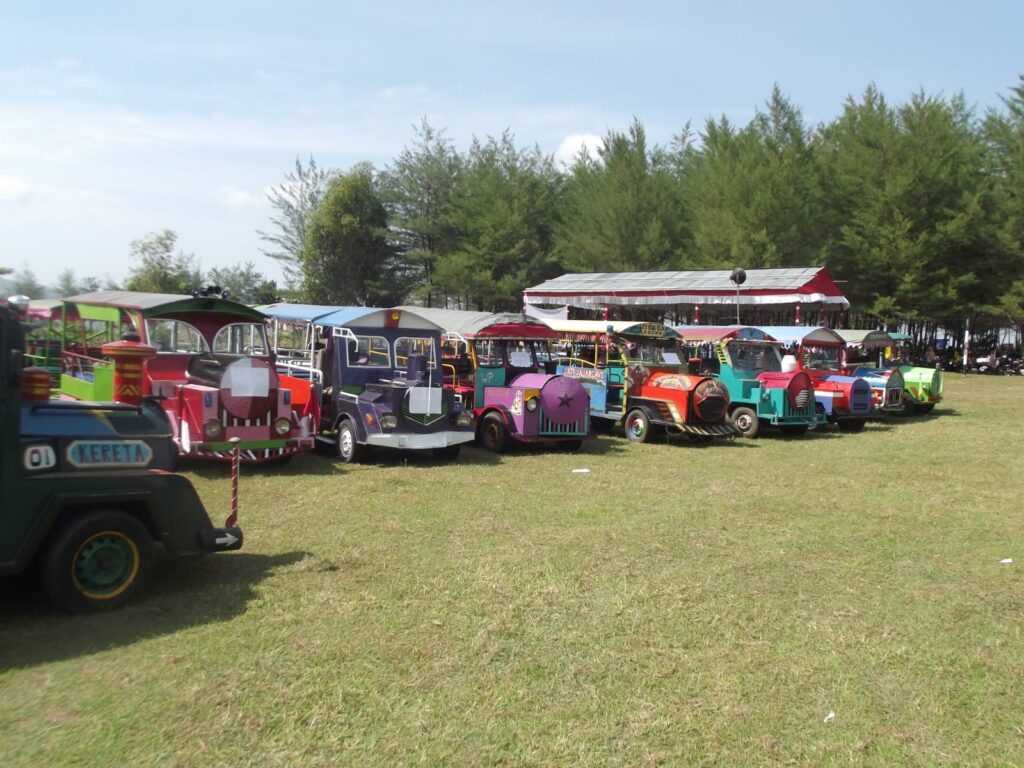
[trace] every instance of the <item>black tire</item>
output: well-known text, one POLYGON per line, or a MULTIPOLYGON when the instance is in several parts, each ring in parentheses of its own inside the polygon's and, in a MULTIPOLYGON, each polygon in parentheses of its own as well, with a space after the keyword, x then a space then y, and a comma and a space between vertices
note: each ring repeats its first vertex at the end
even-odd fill
POLYGON ((931 413, 935 407, 935 403, 927 403, 923 404, 915 404, 915 413, 922 415, 926 415, 931 413))
POLYGON ((759 419, 756 413, 753 409, 746 406, 739 406, 730 412, 730 419, 735 427, 740 431, 741 436, 752 439, 757 437, 760 428, 759 419))
POLYGON ((796 425, 781 425, 780 429, 783 435, 787 437, 799 437, 805 435, 808 430, 808 425, 802 424, 796 425))
POLYGON ((625 435, 629 441, 633 442, 644 443, 649 439, 651 428, 650 420, 646 413, 641 409, 637 408, 628 413, 624 422, 624 427, 625 435))
POLYGON ((843 419, 838 421, 839 429, 842 431, 854 433, 862 431, 866 423, 866 419, 843 419))
POLYGON ((436 459, 446 461, 453 461, 459 457, 461 449, 461 444, 457 444, 453 445, 450 445, 443 448, 438 448, 432 449, 432 456, 436 459))
POLYGON ((363 448, 358 441, 358 435, 354 426, 349 419, 345 419, 340 422, 337 432, 337 453, 339 458, 345 463, 353 463, 359 460, 363 452, 363 448))
POLYGON ((502 453, 508 446, 510 438, 502 416, 494 412, 490 412, 482 419, 477 432, 477 439, 483 448, 496 453, 502 453))
POLYGON ((154 565, 154 550, 152 538, 145 525, 135 517, 121 511, 108 509, 89 512, 69 519, 58 529, 41 556, 40 571, 43 589, 55 605, 64 610, 75 612, 96 612, 120 608, 145 590, 152 576, 154 565))
POLYGON ((575 439, 571 440, 560 441, 558 444, 559 448, 567 452, 578 452, 582 446, 583 440, 581 439, 575 439))
POLYGON ((822 428, 829 423, 827 415, 824 406, 819 403, 815 403, 815 409, 816 417, 821 421, 808 428, 811 429, 815 429, 822 428))
POLYGON ((905 391, 901 395, 900 401, 903 409, 898 413, 903 416, 913 416, 917 411, 916 403, 912 395, 905 391))

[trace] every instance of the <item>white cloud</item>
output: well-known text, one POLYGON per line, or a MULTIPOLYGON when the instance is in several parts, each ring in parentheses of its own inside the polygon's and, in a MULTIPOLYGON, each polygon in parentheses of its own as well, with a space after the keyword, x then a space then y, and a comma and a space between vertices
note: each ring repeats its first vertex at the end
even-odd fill
POLYGON ((27 202, 31 195, 31 189, 28 183, 19 177, 7 175, 0 175, 0 204, 6 203, 15 204, 22 204, 27 202))
POLYGON ((555 152, 555 161, 569 168, 583 149, 586 148, 590 155, 596 159, 598 150, 603 147, 603 140, 598 135, 587 133, 576 133, 566 136, 555 152))
POLYGON ((236 185, 232 184, 227 184, 219 187, 216 192, 216 197, 221 204, 230 208, 239 209, 253 207, 258 207, 263 205, 263 199, 236 185))

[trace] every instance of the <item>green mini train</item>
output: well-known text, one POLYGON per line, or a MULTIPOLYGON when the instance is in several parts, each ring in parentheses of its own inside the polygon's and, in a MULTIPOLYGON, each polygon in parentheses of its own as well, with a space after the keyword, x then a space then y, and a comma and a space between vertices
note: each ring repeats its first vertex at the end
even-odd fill
POLYGON ((58 606, 69 611, 94 611, 120 607, 144 590, 153 572, 158 545, 172 556, 185 557, 242 547, 242 532, 232 518, 223 528, 214 527, 189 480, 171 471, 176 455, 166 417, 159 406, 149 402, 96 403, 50 400, 50 374, 45 368, 23 368, 25 342, 19 314, 25 305, 13 300, 0 306, 0 576, 35 570, 48 597, 58 606))
POLYGON ((905 333, 852 329, 837 330, 846 343, 846 356, 844 369, 854 376, 870 376, 890 378, 897 374, 902 377, 903 388, 899 413, 905 416, 929 414, 942 401, 944 380, 942 370, 934 367, 914 366, 902 361, 901 351, 905 351, 910 337, 905 333), (883 366, 884 356, 882 352, 886 347, 893 353, 890 363, 883 366), (873 366, 880 354, 883 359, 873 366))

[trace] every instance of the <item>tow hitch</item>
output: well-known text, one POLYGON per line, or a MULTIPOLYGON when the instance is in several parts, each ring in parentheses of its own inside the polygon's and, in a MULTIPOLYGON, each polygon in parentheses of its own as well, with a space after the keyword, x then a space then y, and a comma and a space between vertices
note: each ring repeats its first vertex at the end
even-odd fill
POLYGON ((231 511, 223 527, 200 532, 198 536, 200 548, 207 552, 239 550, 243 543, 243 532, 237 524, 238 510, 238 488, 240 465, 240 454, 238 446, 239 438, 234 436, 230 441, 232 445, 231 498, 231 511))

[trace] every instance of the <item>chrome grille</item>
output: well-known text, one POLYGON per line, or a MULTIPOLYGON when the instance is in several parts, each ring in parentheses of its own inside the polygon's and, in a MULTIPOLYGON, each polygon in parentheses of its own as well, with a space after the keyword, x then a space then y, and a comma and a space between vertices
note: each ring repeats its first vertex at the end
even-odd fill
POLYGON ((540 421, 539 430, 539 435, 582 435, 586 434, 586 430, 585 421, 576 421, 564 424, 558 424, 551 421, 543 416, 540 421))
POLYGON ((872 402, 871 388, 865 380, 861 379, 856 379, 851 387, 850 394, 850 414, 865 415, 870 414, 872 402))
POLYGON ((241 427, 271 425, 273 419, 274 411, 269 409, 262 417, 258 417, 254 419, 242 419, 232 416, 226 409, 222 409, 220 420, 224 427, 241 427))
POLYGON ((810 399, 810 392, 806 389, 801 389, 796 395, 794 399, 797 409, 800 410, 804 409, 807 405, 810 399))
POLYGON ((708 395, 699 405, 699 415, 704 421, 713 422, 721 420, 725 414, 726 402, 724 397, 717 395, 708 395))

